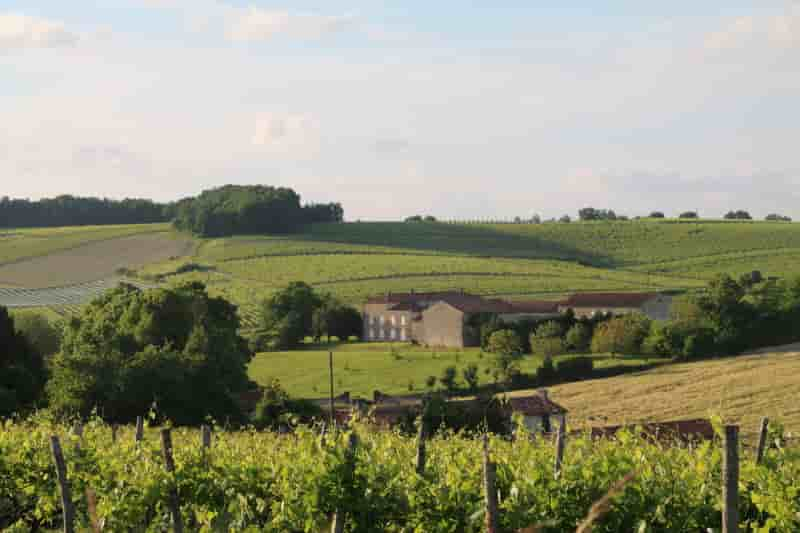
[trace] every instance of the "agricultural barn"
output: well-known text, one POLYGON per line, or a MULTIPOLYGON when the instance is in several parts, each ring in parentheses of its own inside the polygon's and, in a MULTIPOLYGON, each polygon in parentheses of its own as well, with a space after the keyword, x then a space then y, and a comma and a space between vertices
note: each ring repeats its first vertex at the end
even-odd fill
POLYGON ((363 308, 364 341, 411 341, 430 346, 455 347, 475 346, 479 344, 479 332, 469 324, 475 315, 493 314, 507 321, 553 317, 558 315, 558 304, 554 302, 509 302, 497 299, 489 299, 459 291, 427 293, 389 293, 368 299, 363 308))
POLYGON ((571 308, 577 317, 590 317, 601 312, 616 315, 639 312, 654 320, 665 320, 669 318, 669 313, 673 297, 665 294, 653 293, 582 293, 573 295, 559 304, 559 311, 564 312, 571 308))

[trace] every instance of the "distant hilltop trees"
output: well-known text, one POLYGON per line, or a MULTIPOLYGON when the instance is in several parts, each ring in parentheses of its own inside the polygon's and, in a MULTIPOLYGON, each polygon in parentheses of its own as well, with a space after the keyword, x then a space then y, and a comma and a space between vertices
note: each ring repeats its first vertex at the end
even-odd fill
POLYGON ((206 237, 218 237, 241 234, 289 233, 307 224, 326 222, 342 222, 344 215, 343 208, 339 203, 302 205, 300 197, 293 189, 261 185, 249 186, 226 185, 221 187, 204 191, 199 197, 181 200, 177 205, 174 225, 177 229, 206 237))
POLYGON ((134 199, 114 200, 89 197, 76 197, 68 195, 63 195, 58 197, 33 201, 26 199, 11 199, 7 197, 0 198, 0 227, 6 228, 15 227, 45 227, 99 225, 136 224, 167 222, 174 217, 175 204, 160 204, 146 199, 134 199))

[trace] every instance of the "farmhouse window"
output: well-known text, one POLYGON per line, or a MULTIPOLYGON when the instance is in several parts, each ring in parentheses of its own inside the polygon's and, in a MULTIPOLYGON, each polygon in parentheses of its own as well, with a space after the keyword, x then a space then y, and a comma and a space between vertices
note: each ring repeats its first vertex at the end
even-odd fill
POLYGON ((379 321, 380 325, 383 325, 385 321, 385 318, 382 314, 379 318, 379 321))
POLYGON ((396 333, 397 333, 396 329, 392 328, 390 330, 390 336, 391 340, 395 340, 396 338, 396 333))
POLYGON ((376 328, 372 328, 370 337, 371 339, 375 339, 378 337, 378 333, 376 328))
POLYGON ((393 315, 391 317, 391 322, 392 326, 395 326, 396 324, 396 317, 397 316, 393 315))
POLYGON ((407 317, 404 315, 401 316, 401 320, 400 322, 402 326, 406 325, 407 321, 407 317))
POLYGON ((407 334, 405 329, 401 329, 400 332, 400 337, 401 341, 406 341, 407 339, 407 334))

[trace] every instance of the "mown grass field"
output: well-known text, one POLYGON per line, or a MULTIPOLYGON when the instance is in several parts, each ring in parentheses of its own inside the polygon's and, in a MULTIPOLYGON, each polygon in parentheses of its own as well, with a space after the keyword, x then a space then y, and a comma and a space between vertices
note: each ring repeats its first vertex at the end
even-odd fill
MULTIPOLYGON (((782 424, 800 438, 800 343, 749 355, 672 365, 641 372, 602 379, 564 384, 550 389, 551 397, 570 411, 570 424, 575 427, 614 425, 618 424, 708 417, 716 414, 731 422, 741 424, 742 432, 750 439, 758 429, 761 417, 767 417, 782 424)), ((527 391, 516 391, 510 395, 524 395, 527 391)))
MULTIPOLYGON (((364 397, 371 397, 375 390, 390 394, 409 394, 427 391, 426 378, 430 376, 440 377, 447 366, 455 366, 458 370, 458 382, 461 387, 466 387, 461 373, 470 363, 479 366, 480 385, 493 382, 492 376, 485 371, 490 368, 491 355, 482 353, 478 348, 456 349, 432 349, 400 343, 353 343, 327 346, 310 346, 304 350, 264 353, 257 355, 248 368, 250 376, 261 385, 266 385, 273 379, 278 379, 283 387, 294 397, 326 397, 329 393, 329 351, 334 352, 334 388, 337 395, 345 392, 364 397)), ((608 369, 663 364, 666 359, 628 357, 612 358, 608 356, 594 356, 597 369, 608 369)), ((528 355, 521 362, 521 369, 526 373, 534 373, 541 363, 541 357, 528 355)), ((574 356, 565 355, 557 357, 556 361, 574 356)))

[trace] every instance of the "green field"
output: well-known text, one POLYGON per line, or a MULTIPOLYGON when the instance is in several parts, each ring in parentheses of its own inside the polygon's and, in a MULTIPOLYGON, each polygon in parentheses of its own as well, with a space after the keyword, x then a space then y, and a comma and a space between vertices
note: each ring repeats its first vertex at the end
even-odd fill
MULTIPOLYGON (((480 386, 493 382, 491 375, 485 372, 489 367, 492 355, 484 354, 478 348, 456 349, 432 349, 400 343, 356 343, 326 346, 311 346, 304 350, 258 354, 251 363, 249 369, 250 376, 261 385, 266 385, 273 379, 278 379, 283 387, 293 396, 304 397, 323 397, 329 394, 329 351, 334 352, 334 386, 336 395, 346 392, 363 397, 371 397, 374 390, 389 394, 409 394, 428 391, 425 381, 428 376, 440 377, 447 366, 455 366, 458 370, 458 382, 461 387, 465 386, 461 373, 470 363, 479 366, 480 386)), ((594 355, 596 369, 606 369, 663 364, 667 359, 627 357, 616 357, 594 355)), ((541 363, 541 357, 530 355, 523 357, 520 367, 524 373, 534 373, 541 363)), ((573 356, 565 355, 556 358, 556 362, 573 356)))

